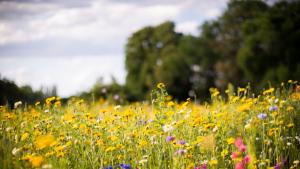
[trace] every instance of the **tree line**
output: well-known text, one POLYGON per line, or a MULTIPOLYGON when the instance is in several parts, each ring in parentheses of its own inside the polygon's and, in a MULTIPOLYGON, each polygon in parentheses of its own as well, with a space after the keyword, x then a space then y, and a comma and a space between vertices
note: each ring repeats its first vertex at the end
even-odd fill
MULTIPOLYGON (((125 64, 127 73, 125 85, 118 84, 115 79, 111 84, 104 84, 100 81, 93 86, 90 91, 83 92, 78 96, 91 100, 102 98, 114 101, 118 103, 148 99, 152 90, 158 82, 163 82, 167 87, 169 94, 179 100, 183 100, 189 97, 194 97, 203 100, 209 97, 209 87, 216 87, 224 91, 228 85, 241 86, 251 83, 254 89, 262 89, 270 83, 277 84, 291 79, 300 81, 300 2, 295 0, 275 1, 271 4, 261 1, 254 1, 250 0, 242 1, 232 0, 228 2, 227 7, 220 17, 214 20, 204 22, 199 28, 199 35, 197 36, 183 34, 175 31, 175 22, 167 21, 158 25, 145 27, 137 31, 130 36, 125 47, 125 64)), ((8 101, 12 102, 21 98, 31 103, 52 94, 46 94, 41 91, 33 92, 29 85, 18 89, 13 82, 1 79, 0 83, 1 91, 1 104, 8 101)))
POLYGON ((14 103, 20 101, 27 104, 34 104, 39 101, 45 100, 48 97, 57 95, 57 91, 55 86, 48 88, 42 88, 41 86, 41 89, 36 91, 32 89, 32 87, 28 85, 20 86, 16 85, 15 82, 5 78, 2 78, 0 74, 0 106, 3 105, 8 105, 13 108, 14 103))
POLYGON ((165 22, 157 26, 148 26, 134 33, 128 40, 126 47, 126 66, 127 74, 125 88, 128 92, 128 100, 139 100, 148 96, 151 89, 159 82, 165 83, 171 95, 180 100, 195 96, 199 98, 204 98, 208 97, 209 87, 217 87, 221 89, 225 89, 229 83, 236 86, 245 85, 249 82, 257 89, 261 89, 270 83, 275 84, 291 79, 300 80, 300 6, 299 1, 292 1, 278 1, 271 5, 263 1, 231 1, 227 4, 227 8, 221 16, 214 20, 206 22, 200 26, 199 32, 199 36, 185 35, 175 31, 175 24, 170 21, 165 22))

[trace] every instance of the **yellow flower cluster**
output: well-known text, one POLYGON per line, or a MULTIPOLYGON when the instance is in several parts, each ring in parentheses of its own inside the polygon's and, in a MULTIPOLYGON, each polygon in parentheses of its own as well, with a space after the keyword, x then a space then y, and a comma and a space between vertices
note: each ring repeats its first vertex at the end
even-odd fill
POLYGON ((11 168, 92 168, 119 167, 144 168, 234 168, 237 160, 243 162, 241 152, 247 153, 247 165, 251 168, 265 168, 277 166, 284 167, 291 166, 295 168, 299 166, 297 161, 299 157, 300 127, 298 122, 300 109, 300 99, 297 83, 286 83, 292 86, 290 91, 284 91, 284 86, 278 90, 272 87, 264 91, 256 97, 248 97, 248 88, 239 88, 236 93, 228 90, 226 99, 221 98, 221 91, 215 88, 210 89, 212 100, 210 104, 199 105, 194 103, 189 99, 184 102, 178 102, 166 94, 164 83, 157 84, 157 96, 152 103, 135 103, 127 105, 115 105, 103 100, 91 104, 81 99, 70 99, 67 106, 60 106, 60 98, 52 97, 25 108, 18 106, 18 111, 12 110, 4 106, 0 107, 0 134, 3 141, 0 142, 0 152, 6 155, 2 166, 11 166, 11 168), (237 138, 243 138, 243 149, 235 152, 238 146, 237 138), (6 146, 8 142, 10 146, 6 146))

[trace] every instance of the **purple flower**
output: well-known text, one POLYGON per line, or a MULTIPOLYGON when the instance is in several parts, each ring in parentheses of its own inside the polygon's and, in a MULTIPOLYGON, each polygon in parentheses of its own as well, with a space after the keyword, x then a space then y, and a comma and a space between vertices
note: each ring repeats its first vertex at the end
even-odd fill
POLYGON ((276 106, 270 106, 269 109, 269 111, 274 111, 278 110, 278 107, 276 106))
POLYGON ((286 159, 282 159, 280 163, 279 161, 274 167, 274 169, 279 169, 283 168, 286 163, 286 159))
POLYGON ((115 99, 113 100, 119 100, 120 98, 120 96, 116 94, 116 96, 115 94, 113 98, 115 99))
POLYGON ((131 166, 128 164, 120 164, 119 166, 123 169, 131 169, 131 166))
POLYGON ((281 169, 281 165, 280 164, 276 164, 276 166, 274 166, 274 169, 281 169))
POLYGON ((179 139, 178 144, 183 145, 187 144, 186 143, 184 140, 180 140, 179 139))
POLYGON ((207 169, 207 164, 202 164, 201 167, 201 169, 207 169))
POLYGON ((259 114, 258 113, 257 117, 262 120, 267 118, 267 114, 263 113, 259 114))
POLYGON ((168 136, 166 139, 167 142, 171 142, 175 140, 175 137, 173 136, 168 136))

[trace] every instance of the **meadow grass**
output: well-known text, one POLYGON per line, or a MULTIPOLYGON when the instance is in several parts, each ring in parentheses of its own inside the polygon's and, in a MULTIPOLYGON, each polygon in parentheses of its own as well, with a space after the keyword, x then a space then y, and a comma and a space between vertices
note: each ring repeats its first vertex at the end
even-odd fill
POLYGON ((143 169, 226 169, 233 168, 240 169, 299 168, 300 150, 300 87, 293 80, 276 88, 271 87, 256 96, 250 93, 249 88, 239 88, 235 92, 231 87, 226 91, 227 97, 222 97, 217 89, 211 89, 211 103, 201 104, 195 104, 189 99, 181 103, 174 102, 166 91, 164 85, 160 83, 152 93, 152 100, 148 103, 137 102, 126 105, 114 105, 102 100, 94 103, 90 103, 75 98, 70 100, 67 105, 61 106, 60 99, 56 97, 49 98, 43 103, 38 102, 33 106, 23 106, 20 102, 15 104, 16 108, 11 110, 6 106, 0 107, 0 168, 6 169, 21 168, 49 168, 60 169, 64 168, 81 169, 87 168, 98 169, 104 168, 143 169))

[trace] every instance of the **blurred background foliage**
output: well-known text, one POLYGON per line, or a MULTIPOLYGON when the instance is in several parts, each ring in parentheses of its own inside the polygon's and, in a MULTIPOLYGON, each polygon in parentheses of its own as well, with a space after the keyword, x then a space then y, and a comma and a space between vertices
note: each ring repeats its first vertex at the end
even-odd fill
POLYGON ((300 80, 300 51, 298 47, 300 43, 300 6, 299 1, 279 1, 272 5, 269 5, 262 1, 230 1, 227 8, 221 17, 216 20, 205 22, 200 28, 201 33, 197 36, 185 35, 174 32, 175 25, 171 22, 166 22, 154 27, 147 27, 140 30, 133 34, 128 40, 126 47, 126 68, 128 73, 125 87, 132 92, 128 96, 128 100, 137 100, 141 98, 145 98, 156 83, 161 82, 165 83, 171 95, 180 100, 196 95, 199 99, 208 98, 208 89, 214 86, 224 90, 230 82, 235 86, 245 85, 249 82, 258 90, 264 87, 270 83, 275 84, 292 79, 300 80))
MULTIPOLYGON (((228 2, 227 8, 218 19, 206 22, 199 26, 199 35, 195 36, 182 34, 175 31, 175 24, 171 21, 167 21, 159 25, 145 27, 137 31, 130 36, 125 47, 125 64, 127 73, 125 85, 119 84, 113 79, 111 84, 104 84, 100 79, 90 91, 77 94, 81 97, 92 100, 101 98, 111 100, 120 103, 127 101, 133 101, 149 99, 152 88, 159 82, 166 84, 169 94, 180 101, 190 97, 205 100, 209 95, 209 87, 216 87, 224 91, 230 83, 235 86, 245 86, 250 82, 255 90, 259 90, 265 87, 270 83, 275 84, 291 79, 300 80, 300 2, 295 0, 283 1, 276 1, 271 5, 263 1, 233 1, 228 2)), ((35 92, 28 86, 19 88, 13 82, 1 79, 1 104, 13 101, 17 98, 30 102, 43 98, 52 93, 40 91, 35 92)))
POLYGON ((0 105, 4 105, 8 104, 12 107, 15 102, 22 101, 29 104, 33 104, 39 101, 41 101, 51 96, 55 96, 57 95, 57 91, 55 86, 47 88, 42 88, 41 86, 41 89, 37 91, 34 91, 31 86, 27 85, 19 87, 14 82, 0 76, 0 105))

